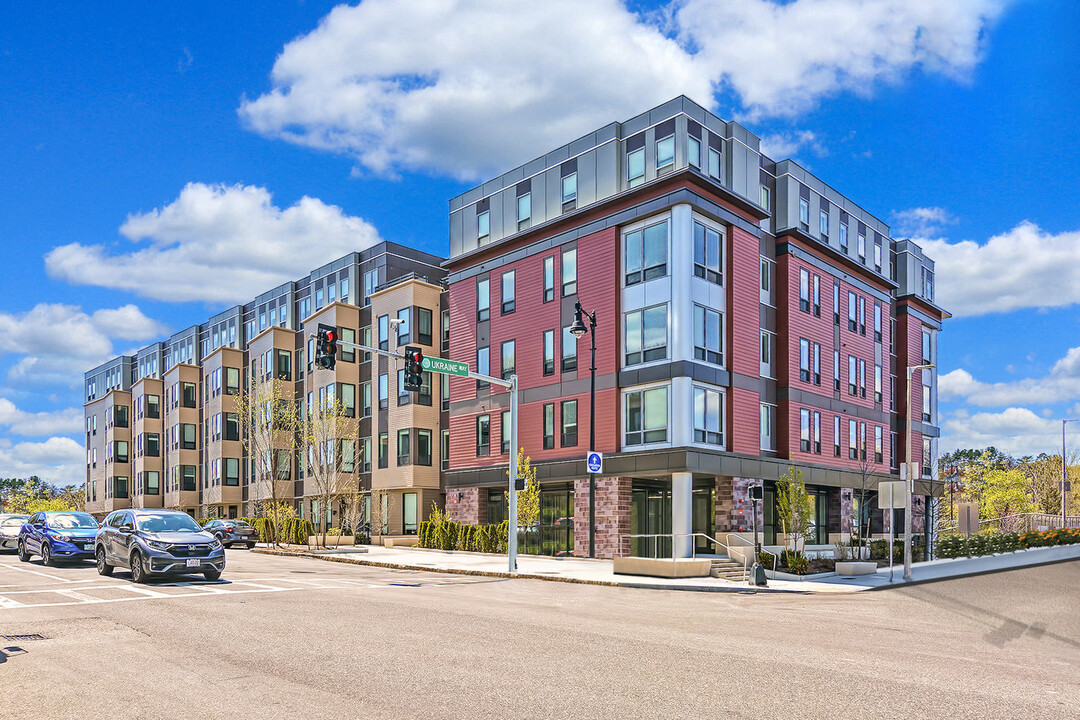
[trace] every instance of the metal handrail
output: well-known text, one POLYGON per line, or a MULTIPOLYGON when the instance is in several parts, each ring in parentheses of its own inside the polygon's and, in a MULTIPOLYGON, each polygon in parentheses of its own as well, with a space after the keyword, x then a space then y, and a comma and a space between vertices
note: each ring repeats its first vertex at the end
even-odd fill
MULTIPOLYGON (((702 537, 712 542, 714 546, 723 547, 727 552, 728 559, 732 558, 730 546, 704 533, 695 532, 690 533, 628 534, 620 534, 619 549, 619 556, 623 557, 624 540, 628 538, 653 538, 653 553, 654 559, 657 551, 657 543, 659 538, 670 538, 672 542, 672 557, 670 558, 673 562, 679 559, 675 557, 674 547, 676 538, 691 537, 702 537)), ((743 559, 743 580, 747 579, 749 567, 745 553, 743 559)), ((696 544, 691 543, 692 558, 696 559, 696 544)), ((739 538, 745 541, 745 538, 739 538)))

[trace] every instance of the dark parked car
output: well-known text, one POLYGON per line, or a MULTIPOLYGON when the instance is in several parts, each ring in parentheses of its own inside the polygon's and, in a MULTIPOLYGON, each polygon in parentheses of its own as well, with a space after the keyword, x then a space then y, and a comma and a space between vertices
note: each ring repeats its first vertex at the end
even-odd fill
POLYGON ((21 527, 18 540, 18 554, 21 561, 28 562, 33 555, 40 556, 44 564, 51 565, 58 561, 67 560, 85 560, 93 558, 94 537, 98 529, 98 522, 93 516, 85 512, 71 511, 45 511, 32 514, 21 527))
POLYGON ((188 574, 202 573, 208 581, 218 579, 225 567, 224 547, 217 538, 205 531, 186 513, 174 510, 142 509, 117 510, 107 516, 97 535, 95 553, 98 573, 102 575, 111 575, 115 567, 129 568, 135 583, 141 583, 155 575, 188 574))
POLYGON ((17 550, 19 534, 23 525, 29 516, 16 514, 0 514, 0 549, 5 550, 17 550))
POLYGON ((227 547, 240 544, 244 545, 249 549, 254 548, 258 538, 255 529, 245 521, 232 519, 218 519, 210 521, 203 526, 204 530, 213 534, 227 547))

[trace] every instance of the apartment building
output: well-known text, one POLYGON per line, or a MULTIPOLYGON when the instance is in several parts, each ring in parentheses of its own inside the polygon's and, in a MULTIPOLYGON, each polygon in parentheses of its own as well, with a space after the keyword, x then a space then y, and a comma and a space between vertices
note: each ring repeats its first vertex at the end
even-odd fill
MULTIPOLYGON (((856 487, 872 487, 898 473, 897 450, 908 442, 923 471, 917 482, 916 529, 934 485, 936 375, 923 370, 912 404, 912 437, 905 437, 905 367, 934 359, 937 333, 946 314, 933 300, 933 262, 911 241, 893 242, 888 226, 789 159, 776 162, 761 154, 759 139, 738 123, 723 121, 683 96, 624 122, 610 124, 450 200, 449 296, 450 357, 482 373, 518 374, 521 391, 519 443, 532 458, 541 482, 540 551, 589 554, 589 479, 584 468, 590 430, 590 337, 570 334, 577 302, 596 317, 596 445, 604 454, 603 474, 595 480, 595 554, 650 553, 652 540, 629 535, 677 534, 675 554, 689 554, 691 541, 708 551, 708 536, 751 529, 749 485, 764 484, 765 498, 759 522, 767 544, 778 538, 774 483, 791 467, 802 473, 814 500, 813 544, 829 544, 849 532, 856 487)), ((508 395, 500 389, 456 377, 449 382, 451 459, 445 478, 447 511, 465 522, 495 522, 505 517, 508 395)), ((880 532, 884 515, 873 500, 865 509, 880 532)))
MULTIPOLYGON (((243 388, 272 386, 275 396, 306 416, 317 402, 338 399, 357 423, 357 441, 338 454, 340 480, 366 490, 371 488, 373 436, 399 437, 406 428, 416 454, 378 480, 387 504, 387 523, 373 529, 376 535, 408 535, 441 499, 439 473, 442 460, 434 450, 446 421, 436 380, 434 402, 429 392, 424 411, 373 413, 373 358, 351 348, 339 348, 335 370, 314 367, 314 330, 320 322, 338 327, 340 339, 372 345, 379 315, 412 321, 394 325, 399 338, 421 344, 429 355, 440 354, 444 332, 434 336, 445 307, 442 258, 386 241, 316 269, 303 278, 266 291, 246 304, 234 306, 131 355, 118 357, 86 373, 86 508, 99 516, 119 506, 180 508, 197 517, 233 517, 254 512, 256 504, 275 498, 291 503, 300 515, 321 522, 339 523, 338 508, 320 508, 295 437, 275 433, 268 464, 245 452, 243 410, 239 402, 243 388)), ((379 366, 396 393, 398 364, 381 357, 379 366)))

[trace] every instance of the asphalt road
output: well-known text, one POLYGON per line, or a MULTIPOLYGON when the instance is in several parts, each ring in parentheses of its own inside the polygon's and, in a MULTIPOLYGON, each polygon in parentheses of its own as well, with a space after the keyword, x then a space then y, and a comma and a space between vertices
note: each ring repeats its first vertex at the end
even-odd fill
POLYGON ((162 582, 135 587, 123 570, 101 579, 92 566, 49 568, 0 555, 0 636, 43 635, 44 639, 0 638, 0 718, 384 718, 910 718, 1078 718, 1080 708, 1080 561, 887 591, 840 595, 719 594, 661 591, 386 570, 231 550, 222 582, 162 582))

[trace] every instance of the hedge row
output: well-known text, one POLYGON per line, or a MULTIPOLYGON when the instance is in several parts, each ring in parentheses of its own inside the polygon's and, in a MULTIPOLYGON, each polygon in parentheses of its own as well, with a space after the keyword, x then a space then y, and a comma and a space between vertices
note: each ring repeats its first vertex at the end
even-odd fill
POLYGON ((420 522, 418 528, 418 547, 448 550, 460 550, 493 553, 503 553, 507 552, 508 525, 505 521, 496 525, 472 525, 446 519, 436 519, 420 522))
POLYGON ((1047 531, 1037 531, 1021 533, 1010 532, 1006 533, 981 533, 968 536, 958 535, 948 535, 942 538, 938 547, 938 556, 943 558, 976 557, 990 554, 1008 552, 1035 547, 1047 547, 1080 543, 1080 529, 1058 529, 1047 531))

